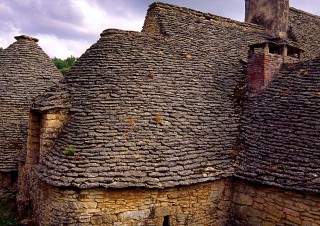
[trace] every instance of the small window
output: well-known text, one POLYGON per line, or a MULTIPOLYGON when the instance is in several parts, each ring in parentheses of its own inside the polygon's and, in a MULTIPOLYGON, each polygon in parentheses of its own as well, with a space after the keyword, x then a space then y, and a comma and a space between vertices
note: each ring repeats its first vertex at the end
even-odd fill
POLYGON ((170 216, 168 215, 166 216, 164 216, 163 226, 170 226, 170 216))
POLYGON ((280 55, 281 51, 279 47, 277 46, 275 47, 271 47, 269 48, 269 52, 272 54, 276 54, 280 55))

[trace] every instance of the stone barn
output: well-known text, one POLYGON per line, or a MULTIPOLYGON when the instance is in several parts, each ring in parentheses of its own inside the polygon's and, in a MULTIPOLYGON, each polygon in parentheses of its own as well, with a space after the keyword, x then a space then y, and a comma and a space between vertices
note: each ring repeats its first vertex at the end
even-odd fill
POLYGON ((30 108, 34 98, 56 83, 63 77, 54 65, 49 58, 37 44, 38 40, 28 36, 23 35, 15 37, 16 41, 0 53, 0 144, 0 201, 14 198, 16 192, 18 172, 18 154, 22 149, 26 149, 27 136, 27 132, 30 108))
POLYGON ((319 74, 320 66, 320 17, 289 7, 289 0, 246 0, 246 22, 240 22, 210 14, 157 2, 151 5, 147 13, 142 33, 109 29, 102 32, 101 38, 82 55, 65 80, 54 86, 46 94, 36 98, 30 113, 28 142, 25 157, 19 164, 19 191, 18 200, 20 215, 26 224, 53 225, 272 225, 320 225, 320 78, 319 74))

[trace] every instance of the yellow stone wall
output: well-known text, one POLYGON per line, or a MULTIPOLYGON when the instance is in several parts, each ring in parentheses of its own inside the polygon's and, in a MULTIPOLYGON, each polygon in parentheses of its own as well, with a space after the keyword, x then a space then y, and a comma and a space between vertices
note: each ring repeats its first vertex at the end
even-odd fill
POLYGON ((163 226, 164 216, 169 216, 170 225, 197 225, 201 226, 224 225, 228 217, 227 213, 232 192, 230 186, 232 185, 230 180, 221 179, 215 182, 198 184, 186 187, 181 187, 165 189, 120 189, 116 190, 104 189, 85 189, 81 190, 61 189, 54 188, 47 185, 42 185, 41 200, 41 213, 39 221, 43 225, 56 225, 60 224, 73 225, 125 225, 129 226, 148 225, 156 225, 163 226))
POLYGON ((17 205, 19 218, 32 225, 37 221, 39 213, 41 213, 42 206, 40 205, 41 194, 40 183, 37 176, 39 160, 44 156, 52 145, 64 124, 68 121, 69 117, 66 111, 56 111, 52 112, 41 113, 35 112, 31 112, 29 118, 28 138, 27 149, 27 154, 25 162, 19 162, 19 175, 18 186, 17 205))
POLYGON ((315 226, 320 225, 320 196, 313 194, 308 194, 295 192, 273 187, 255 185, 244 181, 234 181, 233 185, 234 191, 231 208, 232 215, 237 225, 254 225, 252 226, 260 225, 264 226, 285 225, 292 225, 315 226))

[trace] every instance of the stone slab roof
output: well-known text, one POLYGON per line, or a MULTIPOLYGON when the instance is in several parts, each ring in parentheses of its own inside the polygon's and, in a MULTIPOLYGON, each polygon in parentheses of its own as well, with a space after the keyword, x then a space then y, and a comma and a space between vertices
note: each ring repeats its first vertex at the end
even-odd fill
POLYGON ((289 17, 289 32, 288 36, 293 46, 299 45, 298 46, 305 51, 304 55, 306 59, 314 59, 319 56, 320 52, 320 38, 319 40, 320 34, 320 17, 294 8, 290 8, 289 17))
MULTIPOLYGON (((142 33, 114 30, 107 30, 102 33, 100 40, 84 53, 71 71, 65 83, 71 106, 72 117, 61 133, 53 147, 41 162, 40 173, 44 181, 55 186, 69 186, 81 188, 103 187, 110 188, 133 187, 156 187, 160 188, 197 183, 234 175, 248 180, 300 190, 319 191, 318 172, 318 153, 319 147, 318 112, 318 60, 313 60, 320 52, 318 37, 318 18, 294 9, 290 9, 290 44, 305 49, 305 59, 310 61, 295 66, 299 70, 284 68, 272 86, 260 97, 249 98, 243 110, 234 94, 235 88, 243 85, 246 73, 243 66, 247 58, 248 45, 264 42, 268 39, 264 29, 256 25, 234 21, 229 19, 176 6, 160 3, 150 5, 142 33), (64 156, 63 151, 72 144, 76 150, 74 156, 64 156), (309 76, 302 76, 310 67, 309 76), (303 33, 307 31, 308 37, 304 37, 303 33), (242 145, 241 135, 245 138, 242 145)), ((55 96, 57 92, 48 95, 55 96)))
POLYGON ((17 170, 17 155, 26 143, 27 130, 29 114, 29 110, 34 97, 44 92, 45 89, 55 84, 62 76, 53 64, 49 58, 37 44, 37 39, 25 35, 16 37, 17 41, 4 50, 0 54, 0 141, 0 172, 9 172, 17 170))
POLYGON ((243 161, 237 174, 239 177, 266 184, 278 186, 291 189, 320 192, 320 93, 320 58, 296 64, 289 64, 284 66, 277 77, 263 94, 254 97, 250 97, 245 106, 245 112, 243 118, 243 128, 245 139, 246 151, 242 157, 243 161))
POLYGON ((320 133, 320 111, 319 104, 320 98, 319 94, 320 80, 319 58, 320 54, 320 17, 290 7, 290 13, 289 42, 305 50, 303 62, 295 64, 285 65, 265 93, 260 96, 252 97, 246 103, 243 118, 242 131, 244 131, 245 147, 246 152, 241 155, 242 162, 239 169, 235 175, 248 180, 270 185, 273 185, 289 189, 294 189, 302 191, 307 191, 320 192, 320 170, 319 165, 320 145, 319 141, 320 133))
POLYGON ((158 3, 151 6, 147 16, 143 33, 114 30, 107 30, 102 33, 100 40, 82 55, 67 77, 73 115, 69 122, 64 128, 54 146, 41 163, 41 173, 43 180, 55 186, 70 186, 82 188, 97 187, 119 188, 124 187, 170 187, 207 181, 232 175, 234 171, 233 165, 235 161, 232 154, 237 142, 240 111, 233 95, 234 89, 243 78, 243 68, 240 61, 247 56, 248 43, 264 41, 264 31, 257 26, 238 22, 228 19, 166 4, 158 3), (75 156, 66 156, 62 153, 70 145, 75 146, 75 156))
POLYGON ((55 85, 45 90, 45 94, 37 96, 34 100, 31 106, 32 111, 43 112, 52 111, 60 109, 70 109, 72 106, 70 102, 70 97, 67 85, 65 79, 61 79, 59 82, 55 83, 55 85))

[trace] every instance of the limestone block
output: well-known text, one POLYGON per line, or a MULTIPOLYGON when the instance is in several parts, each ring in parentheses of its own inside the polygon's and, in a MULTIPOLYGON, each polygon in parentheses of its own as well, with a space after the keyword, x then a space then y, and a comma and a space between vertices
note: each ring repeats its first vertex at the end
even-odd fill
POLYGON ((295 206, 302 210, 303 211, 308 211, 306 212, 310 211, 310 206, 300 202, 297 202, 293 205, 295 206))
POLYGON ((134 220, 144 219, 148 218, 148 217, 150 214, 150 209, 147 209, 145 210, 129 211, 125 212, 122 214, 120 216, 121 219, 136 219, 134 220))
POLYGON ((267 215, 264 211, 257 210, 253 209, 251 209, 248 214, 248 216, 251 216, 253 218, 258 218, 262 220, 265 220, 267 215))
POLYGON ((284 211, 286 215, 289 215, 293 217, 299 218, 300 217, 300 213, 294 210, 288 208, 284 208, 284 211))
POLYGON ((295 224, 300 225, 302 224, 302 222, 300 218, 298 217, 294 217, 290 215, 286 215, 286 219, 295 224))
POLYGON ((276 220, 279 219, 281 219, 285 217, 285 214, 282 209, 279 208, 279 206, 272 204, 268 205, 265 205, 265 212, 268 213, 268 217, 276 220))
POLYGON ((241 194, 237 193, 234 197, 234 201, 233 199, 234 202, 242 205, 246 205, 251 206, 253 203, 253 199, 250 195, 239 193, 241 194))
POLYGON ((53 120, 57 119, 57 114, 44 114, 43 117, 44 120, 53 120))
POLYGON ((114 222, 117 221, 117 216, 112 214, 108 214, 104 213, 103 215, 102 213, 102 220, 104 224, 109 225, 113 225, 114 222))
POLYGON ((79 202, 78 205, 80 209, 85 209, 89 210, 92 209, 96 209, 97 207, 97 202, 89 201, 87 202, 79 202))
POLYGON ((303 221, 302 224, 302 226, 317 226, 320 224, 310 221, 303 221))
POLYGON ((61 121, 57 120, 46 120, 43 124, 44 127, 51 128, 60 128, 63 124, 61 121))
POLYGON ((91 219, 90 223, 93 225, 101 225, 103 222, 103 220, 102 216, 93 216, 91 219))
POLYGON ((253 208, 257 210, 264 210, 264 205, 260 203, 255 202, 253 205, 253 208))

